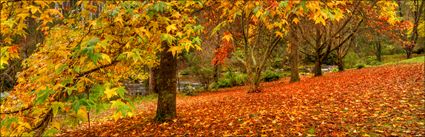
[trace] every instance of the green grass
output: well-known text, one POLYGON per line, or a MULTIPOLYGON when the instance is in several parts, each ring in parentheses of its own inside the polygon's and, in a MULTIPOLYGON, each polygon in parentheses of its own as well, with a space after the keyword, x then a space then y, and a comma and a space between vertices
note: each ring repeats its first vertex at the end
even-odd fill
POLYGON ((401 61, 396 61, 388 62, 382 65, 396 64, 400 64, 415 63, 424 63, 425 61, 425 56, 417 56, 419 57, 414 57, 409 59, 399 60, 401 61))
POLYGON ((399 63, 424 63, 425 61, 425 56, 421 56, 419 57, 415 57, 413 58, 400 61, 399 63))
POLYGON ((132 98, 134 102, 135 103, 137 104, 143 102, 156 101, 158 96, 158 94, 148 94, 150 95, 142 96, 138 96, 132 97, 132 98))

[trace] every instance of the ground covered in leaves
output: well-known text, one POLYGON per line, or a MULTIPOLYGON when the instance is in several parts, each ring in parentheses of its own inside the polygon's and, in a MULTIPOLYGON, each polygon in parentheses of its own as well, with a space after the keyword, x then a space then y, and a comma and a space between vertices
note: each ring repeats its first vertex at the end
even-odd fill
POLYGON ((155 113, 155 107, 154 102, 145 104, 137 116, 121 119, 117 121, 112 121, 92 123, 90 129, 83 125, 77 129, 63 131, 60 135, 67 136, 116 136, 191 135, 209 136, 214 135, 248 135, 252 136, 267 135, 306 136, 310 135, 323 136, 372 136, 376 135, 383 136, 425 136, 425 103, 424 80, 424 64, 407 64, 368 68, 328 74, 324 76, 315 78, 304 78, 301 82, 289 84, 287 79, 263 84, 263 93, 246 93, 246 87, 239 87, 222 90, 212 93, 206 93, 192 97, 178 97, 178 116, 175 120, 165 123, 157 123, 152 120, 155 113))

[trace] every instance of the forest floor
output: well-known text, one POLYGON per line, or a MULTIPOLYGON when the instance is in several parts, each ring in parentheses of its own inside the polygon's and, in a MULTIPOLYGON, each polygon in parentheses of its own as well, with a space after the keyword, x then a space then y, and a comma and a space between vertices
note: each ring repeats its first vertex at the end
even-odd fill
POLYGON ((184 136, 239 135, 257 136, 262 135, 311 136, 425 136, 425 103, 424 80, 424 64, 410 64, 390 65, 353 70, 348 70, 344 72, 328 73, 321 77, 303 78, 301 82, 288 84, 288 78, 262 84, 263 88, 263 93, 246 93, 246 86, 223 89, 216 92, 203 93, 197 96, 178 96, 177 101, 177 118, 169 122, 159 123, 152 121, 155 114, 155 101, 143 102, 137 106, 138 110, 137 115, 129 118, 124 118, 117 121, 92 122, 90 130, 86 123, 75 129, 65 129, 58 136, 156 136, 163 135, 167 136, 176 135, 184 136))

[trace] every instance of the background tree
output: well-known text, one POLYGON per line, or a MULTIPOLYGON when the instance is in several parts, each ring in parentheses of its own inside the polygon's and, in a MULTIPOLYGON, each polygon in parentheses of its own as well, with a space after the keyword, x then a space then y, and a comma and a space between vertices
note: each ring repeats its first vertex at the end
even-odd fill
POLYGON ((399 15, 407 20, 411 21, 413 26, 412 25, 409 29, 410 32, 401 34, 404 39, 407 41, 403 43, 403 46, 406 52, 406 58, 411 58, 412 56, 413 51, 415 47, 418 43, 417 42, 420 35, 418 30, 420 23, 424 24, 423 17, 423 13, 425 12, 424 7, 424 1, 420 0, 406 1, 402 1, 398 1, 399 8, 398 9, 399 15))

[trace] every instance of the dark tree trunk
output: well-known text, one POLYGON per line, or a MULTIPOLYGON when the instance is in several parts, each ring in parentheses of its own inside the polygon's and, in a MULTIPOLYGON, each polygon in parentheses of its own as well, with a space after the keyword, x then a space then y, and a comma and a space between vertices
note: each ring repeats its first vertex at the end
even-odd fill
POLYGON ((214 82, 218 82, 218 80, 220 76, 220 65, 219 64, 215 64, 214 67, 213 78, 214 82))
POLYGON ((314 69, 313 67, 313 72, 315 77, 320 76, 322 76, 322 72, 321 69, 322 61, 321 63, 320 59, 316 59, 314 69))
POLYGON ((378 41, 376 44, 376 53, 375 53, 377 61, 382 62, 382 56, 381 58, 382 52, 382 46, 380 42, 378 41))
POLYGON ((414 46, 409 46, 411 45, 407 46, 405 49, 406 53, 406 58, 409 59, 412 57, 413 49, 414 48, 410 48, 414 46))
POLYGON ((160 59, 160 63, 158 71, 158 85, 161 85, 157 87, 158 91, 158 97, 157 110, 155 119, 161 122, 165 121, 170 120, 176 116, 176 95, 177 65, 177 61, 176 57, 173 56, 171 52, 167 52, 169 48, 167 44, 163 44, 164 50, 162 51, 160 59))
POLYGON ((293 83, 291 82, 296 82, 300 81, 299 74, 298 66, 299 61, 298 46, 296 45, 291 44, 289 48, 290 48, 290 53, 289 58, 291 70, 291 77, 290 82, 293 83))
POLYGON ((149 81, 149 86, 148 84, 149 92, 148 91, 149 94, 154 93, 158 93, 157 84, 157 78, 158 68, 156 67, 152 68, 150 68, 149 81))

